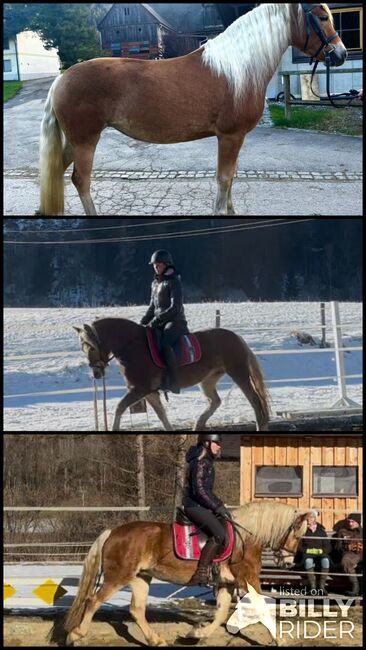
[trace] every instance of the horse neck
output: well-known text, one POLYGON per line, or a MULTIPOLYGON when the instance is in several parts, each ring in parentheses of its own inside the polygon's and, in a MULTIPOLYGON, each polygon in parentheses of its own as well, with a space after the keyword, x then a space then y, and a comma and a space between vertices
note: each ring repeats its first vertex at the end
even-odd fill
POLYGON ((202 59, 204 63, 216 73, 225 75, 235 96, 239 97, 254 87, 256 91, 264 93, 285 52, 292 40, 292 32, 296 21, 295 14, 298 10, 298 5, 292 6, 288 4, 263 4, 238 19, 221 34, 205 44, 202 59))
POLYGON ((117 355, 133 340, 143 333, 144 329, 143 327, 127 319, 107 318, 95 322, 93 324, 98 334, 102 348, 109 354, 110 353, 117 355))

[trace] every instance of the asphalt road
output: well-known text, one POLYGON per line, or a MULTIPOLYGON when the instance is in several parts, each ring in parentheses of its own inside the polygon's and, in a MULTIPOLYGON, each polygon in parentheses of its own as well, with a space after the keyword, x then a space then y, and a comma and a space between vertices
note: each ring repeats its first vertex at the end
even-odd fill
MULTIPOLYGON (((238 176, 234 181, 233 196, 238 215, 261 216, 362 216, 362 138, 291 129, 286 130, 260 125, 248 135, 239 157, 238 176)), ((208 138, 192 142, 169 145, 158 145, 136 141, 108 127, 103 133, 95 154, 92 184, 92 195, 99 214, 112 216, 129 215, 162 216, 166 215, 197 216, 212 214, 216 191, 215 175, 217 152, 217 138, 208 138)), ((32 216, 38 207, 38 154, 39 132, 47 91, 53 79, 29 80, 17 96, 4 105, 4 216, 32 216)), ((66 176, 66 216, 83 216, 81 204, 68 172, 66 176)))

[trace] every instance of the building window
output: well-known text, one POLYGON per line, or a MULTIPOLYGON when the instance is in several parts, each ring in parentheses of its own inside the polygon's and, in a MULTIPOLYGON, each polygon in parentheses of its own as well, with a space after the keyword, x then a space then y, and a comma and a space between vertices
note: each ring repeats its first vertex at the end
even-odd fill
POLYGON ((359 51, 363 49, 361 25, 362 25, 362 8, 342 9, 332 11, 335 27, 348 51, 359 51))
POLYGON ((356 497, 358 493, 357 488, 358 483, 357 476, 358 467, 321 466, 317 467, 313 467, 313 496, 350 497, 356 497))
POLYGON ((12 64, 11 60, 4 60, 3 63, 3 72, 11 72, 12 70, 12 64))
POLYGON ((270 497, 279 496, 285 497, 288 496, 302 496, 303 470, 302 466, 261 466, 256 468, 255 479, 255 497, 264 496, 270 497))

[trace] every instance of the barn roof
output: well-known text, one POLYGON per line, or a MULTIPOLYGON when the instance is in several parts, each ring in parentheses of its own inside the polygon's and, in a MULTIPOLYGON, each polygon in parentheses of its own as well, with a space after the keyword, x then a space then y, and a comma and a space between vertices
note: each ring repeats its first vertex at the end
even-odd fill
POLYGON ((141 6, 153 16, 159 23, 160 24, 169 29, 172 31, 177 31, 175 27, 174 27, 153 8, 151 4, 141 3, 141 6))

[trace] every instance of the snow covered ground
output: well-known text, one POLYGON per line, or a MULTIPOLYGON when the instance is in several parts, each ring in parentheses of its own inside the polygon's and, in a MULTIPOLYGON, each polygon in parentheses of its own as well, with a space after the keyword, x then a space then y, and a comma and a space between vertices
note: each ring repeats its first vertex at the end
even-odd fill
MULTIPOLYGON (((4 309, 4 370, 5 386, 4 431, 94 431, 94 418, 90 372, 86 360, 80 351, 76 334, 72 328, 105 316, 123 317, 139 322, 147 306, 76 309, 71 308, 21 309, 4 309), (31 360, 25 355, 36 355, 31 360), (11 359, 20 355, 22 359, 11 359)), ((272 412, 284 410, 316 410, 330 407, 338 398, 337 384, 333 379, 321 380, 317 377, 336 377, 334 351, 316 352, 318 348, 300 347, 296 339, 289 336, 292 330, 309 332, 318 343, 321 335, 319 303, 246 303, 220 303, 186 304, 186 313, 191 331, 215 327, 216 308, 221 310, 221 327, 232 330, 241 335, 258 355, 270 391, 272 412), (273 350, 290 350, 293 354, 264 354, 273 350), (301 350, 312 350, 304 354, 296 354, 301 350), (293 384, 289 379, 299 379, 293 384)), ((226 375, 218 387, 223 404, 209 422, 218 425, 233 422, 254 421, 254 413, 242 393, 226 375)), ((175 427, 190 429, 195 419, 205 408, 205 399, 198 387, 184 390, 180 396, 171 395, 167 407, 169 419, 175 427)), ((340 310, 343 327, 343 342, 346 347, 362 346, 362 303, 340 303, 340 310)), ((110 368, 107 372, 108 394, 108 418, 111 426, 116 405, 126 390, 116 362, 112 361, 110 368)), ((124 414, 121 424, 122 430, 160 430, 159 420, 149 406, 148 416, 124 414)), ((346 375, 357 375, 362 373, 362 351, 356 350, 345 353, 346 375)), ((362 378, 347 379, 347 396, 362 404, 362 378)), ((327 341, 333 344, 330 309, 327 303, 327 341)))

